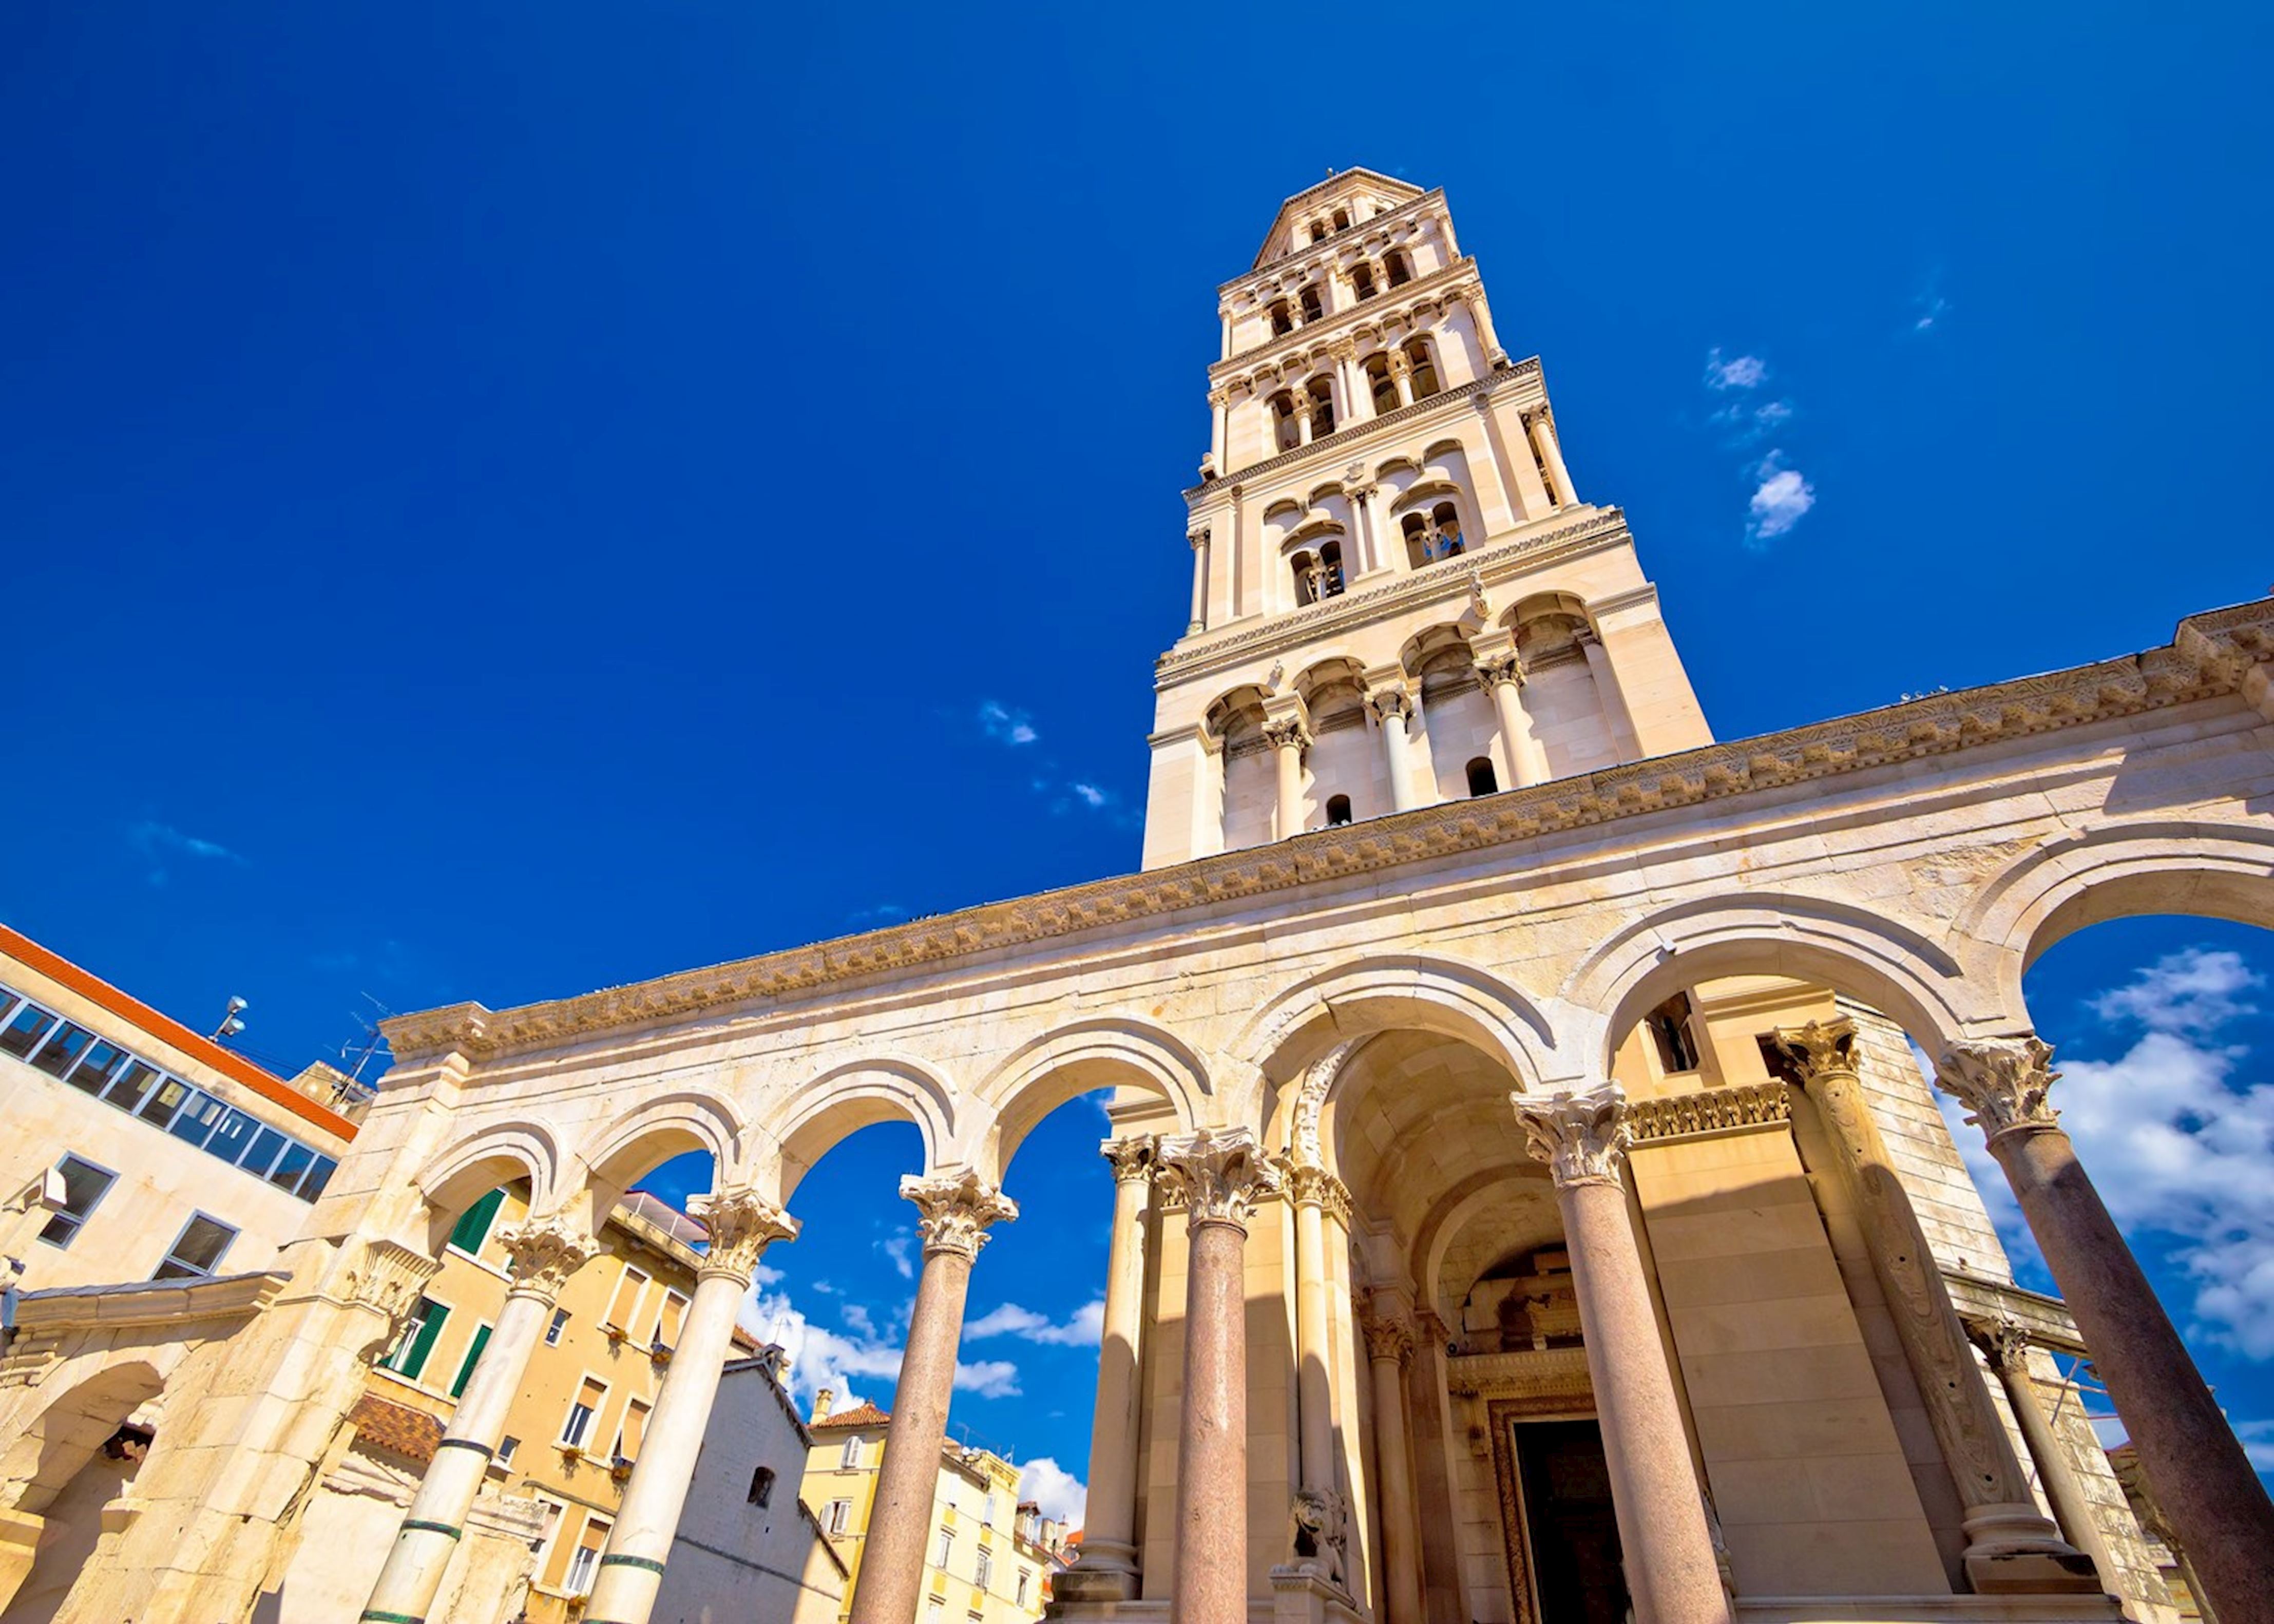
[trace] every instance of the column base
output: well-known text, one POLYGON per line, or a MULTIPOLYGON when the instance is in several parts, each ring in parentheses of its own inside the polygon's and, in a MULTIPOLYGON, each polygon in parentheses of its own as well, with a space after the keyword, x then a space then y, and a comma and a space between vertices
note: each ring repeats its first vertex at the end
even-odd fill
POLYGON ((1274 1594, 1273 1620, 1276 1624, 1362 1624, 1366 1617, 1348 1593, 1329 1580, 1318 1564, 1305 1563, 1274 1568, 1269 1574, 1274 1594))
POLYGON ((1103 1602, 1133 1600, 1141 1593, 1141 1577, 1135 1566, 1134 1546, 1101 1542, 1094 1545, 1086 1538, 1077 1562, 1052 1581, 1053 1596, 1072 1602, 1103 1602))
POLYGON ((2105 1589, 2090 1556, 2071 1550, 2066 1553, 2037 1552, 1964 1556, 1963 1564, 1969 1584, 1976 1593, 1987 1595, 2052 1594, 2081 1595, 2103 1593, 2105 1589))

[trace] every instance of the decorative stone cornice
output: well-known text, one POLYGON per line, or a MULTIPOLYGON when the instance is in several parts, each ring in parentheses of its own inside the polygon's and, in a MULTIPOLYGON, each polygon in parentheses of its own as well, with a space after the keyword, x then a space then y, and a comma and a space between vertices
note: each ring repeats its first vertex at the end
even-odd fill
POLYGON ((1770 1041, 1781 1055, 1789 1063, 1804 1085, 1813 1082, 1828 1071, 1853 1077, 1860 1064, 1859 1033, 1852 1019, 1842 1016, 1828 1022, 1810 1021, 1802 1026, 1774 1029, 1770 1041))
POLYGON ((1255 1204, 1263 1198, 1281 1193, 1284 1182, 1279 1169, 1263 1154, 1248 1128, 1242 1127, 1163 1139, 1156 1175, 1172 1199, 1182 1199, 1192 1229, 1218 1223, 1245 1229, 1255 1204))
POLYGON ((1393 1361, 1402 1365, 1411 1359, 1416 1341, 1412 1327, 1402 1318, 1370 1316, 1363 1323, 1363 1331, 1370 1359, 1374 1362, 1393 1361))
POLYGON ((1446 1360, 1449 1392, 1459 1396, 1513 1399, 1559 1395, 1584 1395, 1592 1391, 1585 1347, 1575 1346, 1551 1350, 1453 1356, 1446 1360))
POLYGON ((2035 1345, 2076 1357, 2087 1357, 2088 1351, 2065 1304, 2059 1298, 2026 1289, 2009 1282, 1988 1278, 1953 1266, 1945 1266, 1940 1271, 1952 1304, 1964 1323, 2011 1321, 2022 1327, 2035 1345))
POLYGON ((1371 622, 1409 604, 1470 589, 1472 576, 1488 585, 1570 557, 1631 540, 1623 512, 1614 508, 1592 510, 1576 521, 1443 559, 1362 590, 1343 594, 1288 613, 1271 617, 1268 623, 1241 632, 1215 637, 1165 653, 1156 662, 1156 688, 1233 665, 1279 649, 1310 644, 1349 623, 1371 622))
POLYGON ((1621 1164, 1630 1144, 1624 1091, 1615 1082, 1588 1091, 1539 1096, 1516 1092, 1510 1096, 1532 1157, 1548 1165, 1558 1189, 1589 1184, 1622 1185, 1621 1164))
MULTIPOLYGON (((1261 250, 1249 271, 1219 284, 1220 299, 1237 288, 1269 271, 1289 274, 1277 268, 1313 250, 1324 256, 1339 237, 1353 244, 1376 229, 1390 229, 1401 224, 1420 223, 1429 218, 1428 205, 1443 205, 1442 188, 1433 188, 1319 243, 1300 243, 1276 258, 1265 259, 1261 250)), ((1273 232, 1288 211, 1319 192, 1346 183, 1352 175, 1364 174, 1375 182, 1390 186, 1410 186, 1411 183, 1402 182, 1356 166, 1341 171, 1284 200, 1271 224, 1273 232)))
POLYGON ((1636 1144, 1687 1139, 1781 1126, 1790 1121, 1791 1100, 1782 1083, 1770 1082, 1630 1101, 1627 1119, 1630 1136, 1636 1144))
POLYGON ((697 1279, 717 1275, 731 1277, 748 1284, 766 1246, 774 1241, 794 1239, 802 1227, 786 1210, 750 1191, 733 1191, 693 1199, 689 1203, 690 1213, 704 1226, 709 1240, 697 1279))
POLYGON ((2048 1101, 2051 1086, 2060 1075, 2049 1068, 2053 1049, 2033 1035, 2014 1040, 1992 1040, 1959 1042, 1945 1053, 1937 1070, 1936 1083, 1968 1107, 1967 1121, 1981 1127, 1992 1144, 2008 1132, 2034 1132, 2059 1129, 2058 1116, 2048 1101))
POLYGON ((1159 1138, 1156 1135, 1145 1134, 1101 1141, 1100 1153, 1110 1163, 1115 1182, 1149 1181, 1159 1154, 1159 1138))
POLYGON ((913 1175, 903 1177, 899 1193, 917 1206, 920 1216, 917 1227, 926 1256, 947 1252, 972 1259, 988 1238, 983 1230, 996 1222, 1016 1219, 1019 1209, 1013 1201, 971 1172, 928 1177, 913 1175))
MULTIPOLYGON (((1298 320, 1286 334, 1273 334, 1263 342, 1209 365, 1210 383, 1224 387, 1250 387, 1246 373, 1303 365, 1322 346, 1337 341, 1348 342, 1356 331, 1368 326, 1415 325, 1412 318, 1426 307, 1464 302, 1468 295, 1482 291, 1476 260, 1465 256, 1393 289, 1381 288, 1374 296, 1306 321, 1298 320), (1289 353, 1280 357, 1272 352, 1284 350, 1289 353)), ((1285 297, 1299 316, 1298 289, 1290 289, 1272 297, 1285 297)), ((1259 307, 1270 301, 1258 298, 1259 307)))
POLYGON ((593 1235, 557 1214, 540 1219, 534 1218, 519 1227, 501 1231, 498 1237, 508 1250, 511 1295, 533 1296, 551 1303, 570 1278, 599 1248, 593 1235))
MULTIPOLYGON (((1653 813, 2000 744, 2073 726, 2109 721, 2237 692, 2230 680, 2168 647, 2056 673, 1924 698, 1842 718, 1685 752, 1293 837, 1282 841, 572 997, 495 1012, 471 1002, 383 1021, 398 1067, 422 1065, 453 1051, 478 1060, 544 1050, 607 1032, 793 998, 857 977, 887 974, 1308 885, 1328 883, 1653 813)), ((2240 642, 2274 630, 2274 599, 2193 616, 2181 628, 2240 642)))

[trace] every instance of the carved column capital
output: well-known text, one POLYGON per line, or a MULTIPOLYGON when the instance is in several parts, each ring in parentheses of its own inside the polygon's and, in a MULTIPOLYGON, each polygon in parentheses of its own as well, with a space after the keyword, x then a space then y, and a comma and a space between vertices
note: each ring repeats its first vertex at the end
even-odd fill
POLYGON ((1319 1165, 1289 1164, 1284 1171, 1290 1198, 1297 1207, 1314 1206, 1347 1226, 1352 1207, 1347 1187, 1336 1177, 1319 1165))
POLYGON ((932 1177, 907 1176, 900 1181, 900 1194, 917 1206, 920 1215, 917 1227, 926 1257, 945 1252, 972 1259, 989 1237, 983 1232, 990 1224, 1018 1217, 1016 1203, 969 1171, 960 1174, 932 1177))
POLYGON ((1262 1153, 1249 1129, 1241 1127, 1162 1139, 1156 1177, 1170 1194, 1184 1199, 1190 1228, 1221 1223, 1244 1230, 1255 1204, 1263 1198, 1280 1193, 1284 1182, 1281 1172, 1262 1153))
POLYGON ((1160 1141, 1158 1136, 1148 1134, 1102 1141, 1099 1153, 1111 1163, 1115 1182, 1150 1181, 1158 1156, 1160 1141))
POLYGON ((1227 387, 1220 387, 1209 392, 1208 398, 1209 404, 1212 407, 1220 408, 1227 407, 1231 402, 1231 389, 1227 387))
POLYGON ((593 1235, 557 1214, 542 1219, 533 1218, 517 1228, 500 1231, 499 1239, 508 1250, 510 1281, 509 1294, 535 1297, 550 1304, 569 1279, 599 1248, 593 1235))
POLYGON ((1558 1189, 1591 1184, 1622 1187, 1621 1164, 1631 1142, 1624 1091, 1615 1083, 1608 1083, 1590 1091, 1543 1096, 1514 1092, 1510 1098, 1526 1136, 1526 1149, 1533 1158, 1548 1165, 1558 1189))
POLYGON ((1381 687, 1374 689, 1366 695, 1365 702, 1367 708, 1378 722, 1385 723, 1393 718, 1409 721, 1414 714, 1415 707, 1411 695, 1403 687, 1381 687))
POLYGON ((1312 734, 1300 718, 1290 718, 1265 723, 1261 730, 1264 740, 1275 748, 1293 748, 1299 752, 1307 748, 1313 741, 1312 734))
POLYGON ((2019 1039, 1965 1041, 1953 1045, 1943 1056, 1936 1072, 1936 1083, 1969 1108, 1969 1121, 1980 1126, 1992 1142, 2008 1132, 2034 1132, 2059 1129, 2059 1119, 2047 1097, 2059 1074, 2049 1068, 2053 1049, 2031 1034, 2019 1039))
POLYGON ((1777 1028, 1771 1036, 1774 1047, 1789 1063, 1804 1084, 1813 1084, 1826 1072, 1855 1077, 1860 1063, 1858 1031, 1853 1020, 1844 1016, 1827 1022, 1811 1021, 1801 1026, 1777 1028))
POLYGON ((440 1270, 440 1260, 391 1240, 369 1239, 350 1242, 353 1251, 344 1260, 343 1296, 353 1304, 374 1310, 393 1322, 398 1322, 416 1303, 424 1288, 440 1270))
POLYGON ((1413 1327, 1403 1318, 1370 1316, 1364 1321, 1363 1329, 1370 1359, 1376 1362, 1394 1361, 1402 1365, 1412 1357, 1415 1341, 1413 1327))
POLYGON ((710 1238, 697 1278, 724 1274, 749 1282, 766 1246, 775 1240, 794 1239, 801 1226, 784 1209, 749 1191, 721 1192, 689 1203, 691 1212, 704 1227, 710 1238))
POLYGON ((1488 688, 1505 684, 1521 688, 1527 679, 1520 657, 1514 650, 1502 655, 1476 660, 1474 664, 1480 680, 1488 688))
POLYGON ((1965 1328, 1971 1342, 1981 1350, 1992 1368, 2002 1373, 2009 1372, 2027 1376, 2026 1357, 2034 1342, 2025 1326, 2008 1315, 1993 1319, 1966 1321, 1965 1328))
POLYGON ((1197 552, 1208 545, 1210 539, 1210 530, 1205 527, 1189 532, 1187 537, 1188 544, 1192 550, 1197 552))

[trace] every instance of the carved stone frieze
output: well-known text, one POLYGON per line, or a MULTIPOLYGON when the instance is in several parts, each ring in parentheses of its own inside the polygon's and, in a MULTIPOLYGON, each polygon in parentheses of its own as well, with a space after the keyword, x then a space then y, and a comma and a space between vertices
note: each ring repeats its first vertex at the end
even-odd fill
POLYGON ((1584 1346, 1552 1350, 1451 1356, 1446 1361, 1449 1390, 1458 1396, 1494 1398, 1585 1397, 1592 1390, 1584 1346))
POLYGON ((599 1250, 598 1240, 586 1229, 557 1214, 541 1218, 533 1217, 521 1226, 501 1231, 498 1237, 508 1251, 512 1294, 538 1297, 547 1302, 553 1300, 568 1282, 599 1250))
POLYGON ((973 1259, 989 1238, 983 1231, 995 1222, 1017 1219, 1017 1204, 969 1171, 929 1177, 914 1175, 903 1177, 899 1193, 916 1206, 920 1214, 917 1227, 926 1257, 940 1252, 973 1259))
POLYGON ((1258 1200, 1282 1193, 1284 1183, 1283 1173, 1261 1151, 1250 1131, 1244 1127, 1163 1139, 1156 1177, 1186 1209, 1188 1224, 1196 1228, 1214 1222, 1244 1229, 1258 1200))
POLYGON ((2041 1132, 2059 1128, 2058 1116, 2049 1102, 2050 1088, 2059 1074, 2049 1068, 2053 1049, 2033 1035, 2018 1039, 1966 1041, 1956 1044, 1944 1054, 1936 1073, 1936 1083, 1968 1107, 1968 1121, 1980 1126, 1992 1141, 2011 1132, 2041 1132))
POLYGON ((1297 1165, 1321 1167, 1324 1162, 1320 1135, 1320 1123, 1324 1102, 1335 1081, 1356 1049, 1364 1040, 1350 1039, 1334 1047, 1306 1069, 1293 1107, 1290 1151, 1297 1165))
POLYGON ((1783 1125, 1790 1121, 1791 1100, 1783 1084, 1771 1081, 1630 1102, 1628 1129, 1635 1143, 1668 1140, 1744 1130, 1783 1125))
POLYGON ((704 1226, 710 1238, 699 1275, 729 1274, 749 1282, 766 1246, 774 1241, 794 1239, 801 1226, 786 1210, 749 1191, 722 1192, 691 1201, 690 1211, 704 1226))
POLYGON ((1615 1082, 1588 1091, 1541 1096, 1516 1092, 1510 1097, 1525 1136, 1527 1151, 1534 1159, 1547 1164, 1558 1188, 1585 1184, 1622 1184, 1621 1166, 1631 1140, 1624 1091, 1615 1082))

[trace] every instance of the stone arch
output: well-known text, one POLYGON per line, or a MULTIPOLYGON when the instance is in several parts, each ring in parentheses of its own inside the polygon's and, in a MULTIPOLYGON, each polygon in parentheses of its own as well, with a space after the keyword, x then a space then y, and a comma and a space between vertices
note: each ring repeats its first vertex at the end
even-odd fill
POLYGON ((773 1199, 787 1204, 797 1184, 832 1147, 862 1128, 881 1122, 908 1121, 922 1138, 925 1168, 940 1167, 945 1149, 954 1143, 958 1113, 955 1091, 950 1082, 926 1061, 897 1053, 877 1053, 839 1062, 789 1091, 780 1111, 761 1123, 761 1132, 779 1155, 779 1193, 773 1199))
POLYGON ((731 1187, 748 1173, 751 1136, 742 1113, 731 1101, 706 1090, 685 1087, 645 1099, 593 1134, 579 1150, 585 1177, 602 1203, 595 1215, 601 1215, 618 1196, 662 1162, 694 1151, 712 1158, 717 1188, 731 1187))
POLYGON ((147 1358, 132 1357, 102 1365, 55 1395, 0 1455, 0 1492, 11 1509, 34 1516, 44 1511, 108 1439, 140 1408, 163 1391, 164 1377, 147 1358))
POLYGON ((2173 820, 2105 827, 2030 846, 1990 879, 1955 922, 1953 937, 1977 957, 1977 979, 2017 1021, 2023 1016, 2022 976, 2044 951, 2077 930, 2114 918, 2157 914, 2217 918, 2274 930, 2274 829, 2173 820))
POLYGON ((1264 1128, 1269 1094, 1294 1081, 1309 1064, 1347 1038, 1403 1027, 1425 1029, 1469 1043, 1503 1065, 1520 1087, 1532 1088, 1568 1070, 1561 1056, 1555 1025, 1540 1004, 1480 966, 1438 955, 1372 956, 1317 972, 1267 1003, 1242 1028, 1228 1049, 1240 1073, 1236 1085, 1223 1089, 1224 1121, 1264 1128))
POLYGON ((531 1211, 550 1212, 565 1196, 561 1180, 566 1163, 557 1130, 542 1119, 525 1117, 481 1125, 431 1160, 414 1182, 426 1205, 430 1229, 429 1251, 438 1254, 444 1237, 465 1208, 488 1192, 520 1177, 530 1181, 531 1211))
POLYGON ((962 1128, 954 1159, 976 1169, 983 1179, 998 1184, 1026 1135, 1052 1110, 1083 1094, 1108 1086, 1134 1086, 1159 1095, 1172 1108, 1181 1131, 1194 1130, 1209 1121, 1209 1102, 1215 1091, 1207 1066, 1199 1053, 1165 1029, 1136 1016, 1108 1012, 1074 1021, 1027 1042, 996 1067, 972 1094, 972 1120, 962 1128))
POLYGON ((1972 1029, 1971 1004, 1961 966, 1941 945, 1916 930, 1850 904, 1794 893, 1754 893, 1740 898, 1709 898, 1681 904, 1630 922, 1580 961, 1562 992, 1566 1001, 1597 1026, 1585 1051, 1594 1077, 1608 1077, 1616 1044, 1645 1012, 1683 988, 1725 975, 1772 974, 1834 988, 1880 1009, 1934 1052, 1972 1029))
POLYGON ((1442 1276, 1451 1248, 1473 1217, 1510 1201, 1511 1185, 1519 1184, 1525 1192, 1545 1192, 1547 1208, 1553 1211, 1554 1197, 1546 1169, 1526 1154, 1520 1134, 1511 1134, 1508 1164, 1472 1173, 1443 1192, 1418 1228, 1410 1250, 1408 1268, 1414 1280, 1417 1294, 1441 1315, 1458 1305, 1447 1300, 1442 1276))

